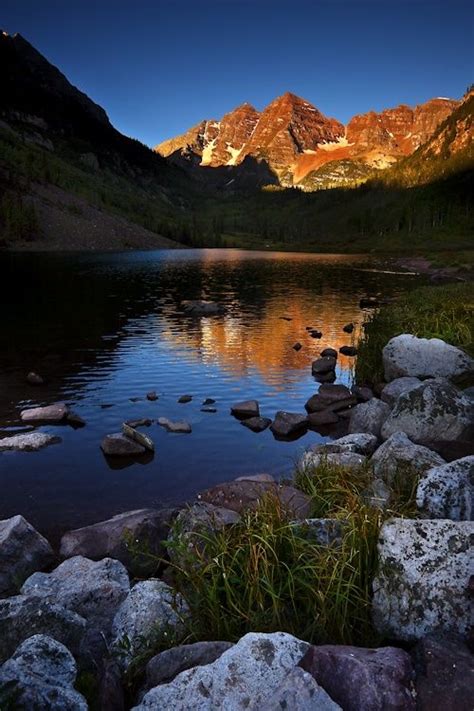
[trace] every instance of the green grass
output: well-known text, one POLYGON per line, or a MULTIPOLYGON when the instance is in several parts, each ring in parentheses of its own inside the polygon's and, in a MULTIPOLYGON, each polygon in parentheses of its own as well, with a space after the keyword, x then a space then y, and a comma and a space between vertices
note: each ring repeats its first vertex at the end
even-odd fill
POLYGON ((383 307, 371 317, 365 326, 365 332, 359 344, 356 368, 356 380, 360 383, 375 383, 383 380, 382 349, 392 337, 404 333, 409 333, 426 338, 440 338, 453 345, 457 346, 474 356, 473 332, 474 328, 474 284, 470 282, 438 286, 422 287, 407 294, 394 303, 383 307))

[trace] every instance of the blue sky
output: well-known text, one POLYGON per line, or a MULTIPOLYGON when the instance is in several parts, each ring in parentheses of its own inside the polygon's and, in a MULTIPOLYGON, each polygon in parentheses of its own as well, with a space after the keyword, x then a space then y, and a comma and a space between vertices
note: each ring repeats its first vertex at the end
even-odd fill
POLYGON ((416 104, 435 96, 459 97, 474 80, 474 4, 461 0, 296 0, 284 2, 279 0, 154 0, 95 0, 1 0, 0 27, 11 33, 19 32, 66 74, 70 81, 104 107, 116 128, 151 145, 185 130, 203 118, 220 118, 224 113, 247 100, 260 109, 284 91, 291 91, 314 103, 322 112, 345 122, 353 115, 372 109, 378 110, 401 103, 416 104))

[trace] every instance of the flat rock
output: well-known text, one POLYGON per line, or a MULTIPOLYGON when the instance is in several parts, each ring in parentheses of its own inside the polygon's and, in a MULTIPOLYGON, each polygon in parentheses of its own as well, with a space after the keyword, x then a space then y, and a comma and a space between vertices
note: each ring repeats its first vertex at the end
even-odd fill
POLYGON ((162 637, 164 632, 171 634, 179 632, 183 625, 183 619, 187 612, 187 607, 182 597, 163 581, 156 579, 149 579, 135 584, 117 610, 112 623, 112 635, 113 643, 118 651, 122 642, 127 640, 127 650, 122 656, 121 662, 126 667, 132 658, 146 650, 148 646, 162 637))
POLYGON ((88 649, 92 657, 101 659, 105 651, 105 642, 110 639, 110 631, 112 620, 119 606, 128 594, 130 587, 127 571, 120 561, 108 558, 95 562, 80 556, 76 556, 63 562, 50 573, 35 573, 26 580, 21 590, 24 595, 37 597, 51 603, 60 605, 75 612, 86 620, 87 627, 83 645, 84 651, 88 649))
POLYGON ((275 436, 283 438, 290 437, 299 433, 304 433, 308 426, 307 416, 299 413, 291 413, 283 411, 278 411, 275 416, 275 418, 270 427, 271 430, 275 436))
POLYGON ((419 481, 416 497, 417 505, 430 519, 449 519, 459 521, 465 520, 471 522, 474 518, 474 456, 469 456, 455 461, 428 469, 419 481))
POLYGON ((349 434, 362 433, 368 433, 380 438, 382 427, 384 423, 390 414, 390 407, 385 403, 380 400, 374 398, 364 403, 361 403, 352 408, 349 424, 349 434))
POLYGON ((357 434, 351 434, 323 444, 311 446, 311 451, 318 454, 331 453, 339 453, 352 452, 363 455, 370 456, 376 450, 378 441, 376 436, 366 433, 359 433, 357 434))
POLYGON ((376 451, 371 460, 374 472, 377 477, 383 480, 388 484, 392 484, 395 474, 403 474, 403 470, 410 472, 422 473, 434 466, 443 465, 444 461, 440 455, 426 447, 413 443, 404 432, 396 432, 387 439, 376 451))
POLYGON ((338 384, 332 384, 326 383, 320 385, 318 392, 310 398, 308 400, 305 405, 305 409, 309 412, 314 412, 328 409, 331 410, 343 409, 357 403, 356 399, 351 392, 346 386, 338 384))
POLYGON ((391 339, 383 350, 383 363, 386 382, 405 376, 412 376, 420 378, 446 378, 451 379, 474 374, 474 360, 463 351, 437 338, 429 339, 419 338, 410 334, 402 334, 391 339))
POLYGON ((192 429, 191 425, 185 421, 172 421, 164 417, 160 417, 157 421, 158 425, 162 426, 168 431, 172 433, 191 433, 192 429))
POLYGON ((141 555, 129 549, 128 542, 129 538, 142 549, 157 559, 166 554, 163 542, 167 537, 170 527, 175 516, 175 509, 140 509, 119 514, 110 519, 65 533, 61 539, 60 554, 62 558, 70 558, 74 556, 81 556, 96 561, 109 557, 121 561, 132 575, 140 577, 156 572, 157 564, 156 560, 151 560, 147 554, 141 555))
POLYGON ((69 410, 65 403, 56 403, 48 406, 25 409, 21 411, 20 415, 22 422, 29 422, 33 423, 37 422, 42 423, 58 424, 63 422, 66 420, 69 410))
POLYGON ((54 553, 48 541, 42 536, 19 514, 11 518, 0 521, 0 598, 9 595, 15 594, 25 579, 34 572, 46 567, 54 561, 54 553))
POLYGON ((65 645, 77 656, 80 652, 81 643, 85 632, 86 622, 82 617, 60 605, 47 602, 40 598, 19 595, 0 600, 0 664, 12 656, 19 645, 34 634, 46 634, 65 645))
POLYGON ((231 414, 238 418, 244 419, 245 418, 250 418, 259 417, 259 405, 257 401, 253 400, 250 400, 237 403, 231 407, 231 414))
POLYGON ((424 520, 392 519, 383 524, 378 542, 379 572, 373 583, 373 619, 376 629, 382 634, 394 639, 409 641, 417 640, 436 629, 466 634, 470 623, 470 602, 466 594, 466 588, 472 569, 472 543, 474 535, 474 523, 443 520, 424 520))
POLYGON ((223 653, 232 647, 232 643, 224 641, 205 641, 192 644, 181 645, 165 650, 151 658, 146 667, 146 688, 147 690, 161 684, 170 682, 172 680, 183 671, 196 667, 210 664, 220 657, 223 653))
POLYGON ((445 380, 436 379, 427 381, 419 386, 399 396, 393 409, 383 424, 382 429, 382 435, 385 440, 396 432, 404 432, 414 442, 442 452, 444 447, 464 441, 472 444, 474 440, 474 404, 467 398, 453 385, 445 380))
POLYGON ((282 505, 296 518, 306 518, 310 515, 311 505, 310 498, 305 494, 292 486, 280 485, 271 482, 261 481, 242 480, 219 484, 201 493, 199 497, 202 501, 240 513, 246 510, 255 510, 265 495, 277 496, 282 505))
POLYGON ((317 453, 310 451, 304 454, 300 461, 300 467, 303 469, 310 469, 326 463, 332 465, 344 468, 350 470, 357 470, 367 461, 367 457, 363 455, 353 452, 345 452, 333 453, 329 452, 323 453, 317 453))
POLYGON ((28 432, 28 433, 13 435, 15 436, 5 437, 0 439, 0 452, 5 451, 25 451, 29 452, 36 451, 46 446, 61 442, 60 438, 41 432, 28 432))
POLYGON ((154 452, 155 447, 153 441, 149 436, 145 434, 140 432, 128 424, 129 423, 124 422, 122 426, 122 431, 125 437, 132 440, 140 445, 146 449, 147 451, 154 452))
POLYGON ((324 356, 317 359, 312 363, 312 371, 313 375, 318 375, 328 373, 334 371, 337 363, 337 359, 333 357, 329 356, 324 356))
POLYGON ((241 709, 268 709, 267 703, 274 695, 281 683, 284 676, 294 669, 308 648, 308 644, 286 633, 277 632, 272 634, 254 633, 247 634, 211 664, 196 667, 182 672, 171 683, 160 685, 149 691, 134 711, 145 711, 145 709, 174 709, 174 711, 214 711, 219 708, 234 711, 241 709))
POLYGON ((259 474, 248 475, 244 475, 236 478, 235 481, 247 481, 274 482, 275 480, 273 476, 267 473, 257 473, 259 474))
POLYGON ((226 309, 223 305, 216 302, 205 300, 186 300, 182 302, 185 313, 198 316, 214 315, 224 313, 226 309))
POLYGON ((241 424, 245 426, 254 432, 261 432, 268 428, 271 425, 272 421, 270 418, 258 417, 252 417, 241 421, 241 424))
POLYGON ((386 384, 383 388, 380 395, 381 399, 391 407, 393 407, 400 394, 408 392, 421 384, 421 380, 419 378, 406 376, 404 377, 397 378, 386 384))
POLYGON ((135 456, 143 454, 146 452, 145 447, 121 433, 116 433, 105 436, 103 439, 100 446, 104 454, 108 456, 135 456))
POLYGON ((410 656, 401 649, 390 647, 376 649, 342 645, 311 646, 300 663, 301 667, 312 675, 315 679, 345 711, 415 711, 416 705, 411 690, 414 675, 410 656))
POLYGON ((74 658, 67 648, 59 642, 46 635, 37 634, 24 641, 17 649, 13 655, 0 669, 0 687, 4 685, 11 685, 15 693, 15 708, 27 709, 33 711, 87 711, 88 705, 83 696, 73 688, 76 679, 77 669, 74 658))
POLYGON ((472 706, 474 683, 474 661, 473 656, 460 635, 431 633, 417 643, 412 653, 415 662, 416 676, 415 684, 416 688, 418 707, 421 711, 472 711, 472 706))

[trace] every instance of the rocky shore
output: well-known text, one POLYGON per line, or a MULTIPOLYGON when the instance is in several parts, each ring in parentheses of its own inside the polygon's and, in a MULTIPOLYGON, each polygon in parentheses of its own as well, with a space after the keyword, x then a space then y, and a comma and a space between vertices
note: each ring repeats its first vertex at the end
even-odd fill
MULTIPOLYGON (((474 361, 462 351, 437 339, 425 340, 406 333, 391 340, 383 350, 385 382, 376 393, 364 385, 350 389, 331 381, 337 354, 326 354, 313 364, 313 372, 324 381, 306 405, 306 413, 279 412, 271 423, 261 418, 257 402, 237 403, 232 413, 257 432, 270 424, 275 436, 287 437, 315 423, 346 417, 349 434, 305 451, 293 480, 277 482, 266 473, 212 486, 183 509, 132 511, 64 534, 58 551, 20 515, 0 522, 0 709, 88 709, 90 701, 81 681, 87 673, 95 678, 94 706, 105 709, 226 709, 278 709, 370 711, 406 709, 470 711, 474 684, 472 609, 474 585, 474 388, 458 386, 474 375, 474 361), (174 571, 206 565, 206 536, 238 528, 268 498, 277 502, 295 532, 320 550, 336 551, 343 544, 345 521, 340 517, 314 518, 314 499, 300 484, 302 473, 309 478, 320 467, 335 467, 349 479, 361 472, 370 479, 363 498, 368 508, 381 512, 377 548, 378 563, 371 584, 370 615, 377 645, 318 644, 279 630, 263 631, 250 629, 237 640, 194 640, 187 632, 192 626, 193 605, 185 590, 174 589, 174 571), (400 484, 414 492, 406 515, 390 513, 400 484), (139 683, 130 688, 130 673, 139 667, 139 683)), ((55 405, 49 416, 65 418, 70 414, 55 405)), ((144 448, 126 432, 120 436, 144 448)))

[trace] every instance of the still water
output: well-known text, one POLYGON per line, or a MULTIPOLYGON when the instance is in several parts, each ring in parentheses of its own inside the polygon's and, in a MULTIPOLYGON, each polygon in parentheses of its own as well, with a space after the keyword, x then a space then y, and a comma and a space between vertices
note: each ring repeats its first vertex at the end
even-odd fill
MULTIPOLYGON (((389 299, 421 283, 419 277, 396 273, 367 256, 319 255, 247 252, 232 250, 186 250, 107 254, 32 254, 4 255, 0 264, 2 327, 0 335, 0 437, 19 422, 20 409, 65 400, 87 423, 85 428, 41 427, 43 431, 60 435, 62 442, 35 453, 0 453, 0 519, 20 512, 42 531, 54 536, 65 529, 94 522, 125 510, 183 502, 210 485, 241 475, 266 471, 278 477, 289 473, 297 456, 309 445, 327 438, 328 432, 309 432, 293 443, 276 441, 270 430, 255 435, 229 414, 230 405, 243 399, 258 399, 262 416, 273 417, 278 409, 304 413, 304 403, 318 388, 311 374, 311 363, 323 348, 352 344, 367 313, 358 308, 361 296, 381 294, 389 299), (120 431, 123 420, 162 417, 187 420, 192 426, 192 434, 170 434, 155 423, 143 430, 154 439, 156 450, 152 460, 122 464, 107 461, 99 447, 103 435, 120 431), (183 299, 207 299, 221 302, 227 309, 223 315, 197 318, 182 314, 183 299), (25 383, 26 374, 33 369, 48 381, 45 386, 33 387, 25 383), (200 412, 204 399, 215 398, 217 413, 200 412), (312 339, 305 326, 312 326, 323 332, 321 340, 312 339), (351 320, 358 327, 351 337, 341 330, 351 320), (149 403, 145 394, 155 389, 160 399, 149 403), (185 393, 193 396, 191 403, 179 404, 177 399, 185 393), (304 346, 298 353, 291 347, 298 341, 304 346)), ((339 356, 337 382, 351 382, 354 358, 339 356)))

